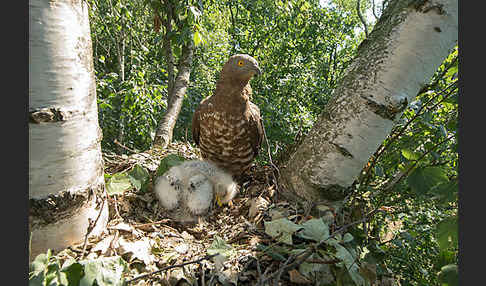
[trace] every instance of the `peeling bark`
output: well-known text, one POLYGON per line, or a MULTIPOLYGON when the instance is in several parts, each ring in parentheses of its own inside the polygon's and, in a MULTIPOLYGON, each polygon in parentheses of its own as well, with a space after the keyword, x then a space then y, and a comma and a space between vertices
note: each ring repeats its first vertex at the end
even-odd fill
MULTIPOLYGON (((93 191, 95 202, 85 200, 80 206, 87 212, 75 212, 74 208, 79 207, 78 203, 69 204, 62 211, 73 214, 65 216, 63 222, 48 222, 38 224, 40 218, 31 203, 30 228, 32 235, 32 256, 49 248, 56 250, 83 239, 90 214, 99 206, 104 189, 103 164, 100 145, 102 134, 98 122, 95 81, 87 4, 83 1, 65 1, 29 0, 29 149, 29 200, 34 201, 46 201, 62 193, 69 193, 73 195, 85 195, 93 191), (37 234, 48 231, 50 238, 46 240, 37 234)), ((99 232, 106 224, 102 218, 93 233, 99 232)), ((56 209, 52 209, 52 216, 57 218, 56 209)))
POLYGON ((283 168, 282 179, 289 196, 295 196, 309 200, 334 201, 342 199, 347 193, 346 189, 351 186, 376 149, 389 133, 408 105, 427 82, 457 42, 458 35, 457 0, 413 1, 394 0, 389 2, 385 10, 367 39, 362 42, 358 49, 358 53, 335 90, 331 99, 305 139, 283 168))

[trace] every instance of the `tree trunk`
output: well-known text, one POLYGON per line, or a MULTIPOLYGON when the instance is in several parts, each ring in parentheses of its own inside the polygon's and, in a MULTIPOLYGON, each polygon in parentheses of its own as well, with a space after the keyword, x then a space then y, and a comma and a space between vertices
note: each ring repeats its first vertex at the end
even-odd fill
POLYGON ((188 41, 186 45, 183 46, 182 50, 182 54, 179 60, 178 67, 178 72, 174 82, 174 85, 169 94, 168 99, 167 111, 159 123, 154 140, 154 147, 165 148, 172 140, 174 127, 181 109, 185 93, 189 84, 189 79, 191 70, 193 54, 193 49, 192 36, 188 41))
POLYGON ((100 144, 102 135, 98 122, 96 91, 87 3, 83 1, 69 1, 29 0, 29 179, 29 194, 30 204, 29 225, 31 233, 31 248, 30 259, 49 248, 56 251, 83 240, 90 225, 89 220, 97 221, 96 225, 91 225, 91 234, 98 234, 105 228, 108 216, 108 210, 104 190, 103 163, 100 144))
POLYGON ((410 1, 396 0, 390 2, 368 38, 361 43, 356 57, 333 93, 332 98, 302 143, 282 169, 282 179, 285 186, 287 195, 330 204, 341 201, 347 194, 347 188, 351 186, 371 156, 389 133, 408 105, 427 82, 458 41, 458 0, 410 1))

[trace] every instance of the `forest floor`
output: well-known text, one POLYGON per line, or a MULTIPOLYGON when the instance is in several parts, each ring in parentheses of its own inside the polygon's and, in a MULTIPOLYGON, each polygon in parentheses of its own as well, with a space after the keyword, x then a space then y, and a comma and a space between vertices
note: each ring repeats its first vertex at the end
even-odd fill
MULTIPOLYGON (((109 196, 109 219, 107 229, 102 235, 89 238, 86 244, 80 243, 70 248, 74 251, 65 254, 70 256, 81 252, 85 246, 84 258, 92 259, 119 255, 129 262, 130 274, 125 277, 133 285, 256 285, 259 278, 264 278, 279 270, 282 262, 261 250, 265 247, 276 246, 276 241, 264 232, 264 222, 281 217, 286 217, 297 223, 305 218, 305 211, 296 204, 291 204, 278 195, 273 169, 268 166, 254 166, 240 187, 240 192, 232 201, 231 205, 215 206, 210 210, 209 214, 196 223, 180 223, 167 216, 153 193, 151 183, 145 193, 140 193, 133 189, 122 194, 109 196), (214 252, 225 252, 226 259, 206 258, 214 252), (161 272, 150 274, 165 267, 174 267, 161 272), (198 263, 188 263, 200 259, 198 263)), ((151 178, 155 178, 155 172, 162 158, 170 154, 177 154, 189 160, 199 158, 199 150, 186 143, 172 143, 166 150, 141 153, 129 155, 104 154, 105 174, 113 174, 128 170, 138 164, 148 169, 151 178)), ((280 273, 280 285, 290 278, 288 273, 280 273)), ((305 277, 291 277, 294 279, 305 279, 305 277)))
POLYGON ((127 156, 110 153, 103 153, 106 176, 128 171, 138 165, 149 171, 149 183, 143 192, 133 188, 122 193, 108 196, 109 218, 106 230, 101 235, 93 236, 58 253, 59 260, 77 259, 99 260, 122 257, 128 268, 123 270, 124 285, 313 285, 353 285, 344 265, 350 262, 349 274, 360 273, 380 286, 397 285, 387 278, 376 279, 376 269, 363 263, 359 268, 353 257, 343 265, 346 258, 335 253, 323 244, 310 243, 313 235, 316 242, 326 232, 329 239, 333 237, 344 243, 346 226, 339 229, 334 223, 324 229, 322 221, 316 225, 309 225, 303 230, 304 224, 312 220, 310 213, 311 206, 304 202, 287 201, 280 193, 274 167, 254 165, 239 183, 240 189, 232 203, 221 206, 214 204, 209 213, 194 223, 182 223, 175 220, 161 207, 153 191, 153 183, 157 169, 162 159, 171 154, 176 154, 188 160, 200 158, 199 150, 186 143, 171 143, 165 150, 152 150, 127 156), (280 220, 284 225, 273 226, 279 234, 269 235, 270 223, 280 220), (285 227, 295 228, 288 232, 285 227), (302 230, 304 235, 297 235, 302 230))

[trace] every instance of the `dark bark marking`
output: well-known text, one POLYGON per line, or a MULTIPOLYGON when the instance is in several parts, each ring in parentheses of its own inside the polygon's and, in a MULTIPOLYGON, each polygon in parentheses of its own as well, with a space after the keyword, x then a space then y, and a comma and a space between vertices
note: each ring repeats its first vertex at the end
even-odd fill
POLYGON ((59 108, 42 108, 42 109, 30 111, 29 114, 29 123, 38 123, 36 124, 43 122, 58 122, 65 121, 72 117, 73 117, 74 112, 72 111, 68 111, 62 110, 59 108))
POLYGON ((406 108, 408 104, 408 100, 406 98, 401 101, 398 105, 383 105, 371 100, 371 99, 364 96, 360 96, 366 101, 367 106, 376 114, 383 118, 391 120, 394 120, 396 115, 401 112, 406 108))
POLYGON ((335 146, 342 155, 349 158, 353 158, 353 155, 345 148, 335 143, 330 143, 335 146))

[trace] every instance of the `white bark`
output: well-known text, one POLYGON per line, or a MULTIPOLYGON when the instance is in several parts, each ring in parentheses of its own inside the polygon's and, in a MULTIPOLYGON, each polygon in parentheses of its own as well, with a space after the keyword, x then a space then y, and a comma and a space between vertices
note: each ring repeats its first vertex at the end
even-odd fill
MULTIPOLYGON (((29 130, 29 199, 44 199, 50 195, 55 195, 61 192, 69 192, 75 194, 86 193, 90 190, 97 192, 104 189, 103 172, 103 164, 101 154, 101 132, 98 121, 96 94, 88 13, 88 9, 85 1, 75 1, 59 0, 55 1, 41 0, 29 0, 29 109, 30 113, 29 130)), ((74 212, 72 217, 65 220, 62 224, 71 224, 67 227, 51 227, 54 232, 44 245, 43 251, 48 247, 55 248, 82 239, 85 233, 88 217, 94 220, 99 212, 93 213, 95 205, 87 202, 86 211, 74 212)), ((38 244, 43 238, 38 236, 35 230, 32 239, 32 249, 39 249, 38 244)), ((99 232, 103 227, 102 223, 106 223, 107 211, 104 211, 99 225, 93 233, 99 232)))
POLYGON ((332 193, 332 188, 341 190, 351 185, 376 149, 386 137, 407 106, 414 98, 422 86, 426 84, 453 47, 457 44, 458 32, 457 0, 443 0, 423 1, 422 5, 407 5, 413 1, 391 1, 370 36, 360 47, 357 56, 348 68, 344 77, 334 92, 333 97, 299 148, 291 157, 283 173, 288 186, 295 194, 308 199, 325 199, 338 200, 342 194, 332 193))

